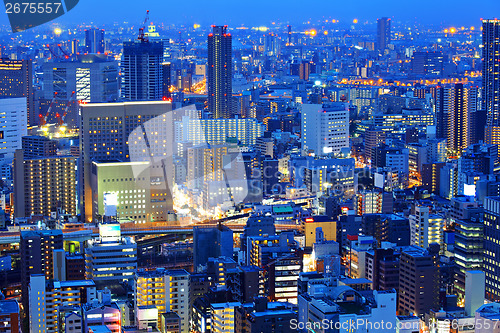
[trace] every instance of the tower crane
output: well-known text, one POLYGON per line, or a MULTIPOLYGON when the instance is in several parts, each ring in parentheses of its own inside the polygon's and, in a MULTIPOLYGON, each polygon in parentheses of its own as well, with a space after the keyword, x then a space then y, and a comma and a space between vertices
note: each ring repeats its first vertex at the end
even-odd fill
POLYGON ((138 40, 140 40, 142 42, 147 42, 148 40, 147 36, 145 34, 145 29, 146 25, 149 20, 149 10, 147 10, 146 15, 144 21, 139 29, 138 40))
POLYGON ((53 99, 52 99, 48 109, 45 115, 39 114, 40 122, 40 127, 43 127, 45 124, 46 126, 48 116, 50 113, 52 109, 54 103, 57 96, 57 92, 55 92, 54 95, 53 99))

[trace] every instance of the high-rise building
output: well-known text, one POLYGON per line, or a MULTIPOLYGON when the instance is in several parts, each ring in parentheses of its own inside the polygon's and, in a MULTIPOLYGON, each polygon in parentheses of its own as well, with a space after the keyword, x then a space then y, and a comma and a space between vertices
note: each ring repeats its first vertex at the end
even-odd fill
POLYGON ((500 51, 500 20, 496 19, 483 19, 482 36, 483 51, 482 58, 483 63, 482 68, 483 106, 485 106, 487 117, 487 122, 485 132, 485 143, 500 145, 500 51))
POLYGON ((450 152, 456 156, 461 154, 462 150, 468 147, 472 142, 470 135, 470 130, 472 125, 471 120, 472 114, 477 111, 478 93, 478 88, 474 86, 465 86, 461 83, 449 86, 438 87, 436 91, 436 134, 438 138, 447 138, 447 147, 450 152))
POLYGON ((81 212, 85 217, 85 221, 91 221, 93 217, 93 203, 91 185, 91 171, 92 161, 108 162, 113 161, 121 161, 125 162, 130 160, 130 152, 140 148, 141 152, 146 149, 142 144, 150 137, 157 135, 162 141, 155 144, 155 140, 149 139, 148 158, 152 156, 166 156, 167 150, 167 141, 174 142, 167 133, 174 134, 165 126, 160 127, 160 124, 166 124, 167 114, 171 109, 171 103, 167 101, 146 101, 144 102, 107 103, 85 104, 81 106, 80 143, 81 161, 83 165, 80 169, 80 194, 81 212), (132 141, 128 137, 132 135, 132 141))
POLYGON ((302 104, 302 116, 301 129, 303 150, 311 150, 317 155, 324 155, 332 153, 337 154, 341 152, 342 148, 349 148, 349 111, 346 103, 339 103, 335 104, 302 104))
POLYGON ((27 117, 26 122, 30 125, 37 125, 38 121, 35 110, 34 101, 32 66, 31 60, 11 60, 4 58, 0 58, 0 97, 26 97, 26 108, 27 112, 25 116, 27 117))
POLYGON ((134 101, 147 100, 161 100, 163 97, 163 82, 164 78, 163 71, 163 42, 159 41, 131 41, 123 43, 122 74, 122 97, 126 100, 134 101))
POLYGON ((89 29, 85 29, 85 48, 87 53, 97 53, 97 54, 106 52, 105 51, 104 36, 104 29, 100 29, 93 28, 89 29))
POLYGON ((208 110, 213 113, 214 118, 231 118, 233 114, 232 109, 232 39, 231 34, 227 32, 227 26, 212 26, 213 30, 208 36, 208 75, 207 79, 208 91, 208 110))
MULTIPOLYGON (((119 98, 119 87, 118 76, 119 70, 117 61, 108 60, 106 55, 102 54, 83 54, 78 56, 77 60, 71 61, 63 61, 51 63, 45 63, 42 67, 44 80, 43 83, 43 96, 45 100, 51 101, 56 92, 56 99, 66 101, 71 99, 72 92, 76 93, 72 96, 75 100, 89 103, 112 102, 119 98)), ((61 103, 64 109, 67 103, 61 103)))
POLYGON ((412 58, 411 65, 412 63, 412 70, 413 74, 417 75, 430 76, 440 76, 443 74, 444 64, 444 58, 442 52, 414 52, 412 58))
POLYGON ((500 287, 498 283, 498 277, 500 273, 500 260, 499 256, 500 250, 500 245, 498 241, 500 238, 500 197, 486 197, 484 203, 484 233, 483 270, 486 275, 486 299, 493 301, 500 301, 500 287))
POLYGON ((386 17, 382 17, 384 18, 377 19, 377 49, 383 52, 391 41, 391 19, 386 17))
POLYGON ((27 135, 26 97, 17 97, 15 98, 0 98, 0 164, 12 162, 16 150, 22 148, 22 137, 27 135))
POLYGON ((28 159, 23 156, 25 152, 21 149, 16 151, 14 162, 14 193, 15 197, 14 206, 14 213, 16 217, 28 217, 32 215, 50 216, 51 212, 61 209, 67 214, 76 215, 77 211, 77 195, 76 158, 72 156, 59 156, 37 157, 28 159))
POLYGON ((28 288, 30 281, 31 274, 43 274, 47 280, 53 279, 54 275, 53 268, 53 250, 63 249, 63 235, 61 230, 45 230, 43 231, 22 231, 20 236, 21 272, 21 279, 22 301, 24 309, 28 309, 29 304, 28 297, 28 288))
POLYGON ((439 306, 439 271, 437 266, 435 265, 433 256, 423 249, 415 246, 411 246, 403 249, 400 258, 399 291, 398 298, 398 310, 400 315, 423 315, 432 309, 437 309, 439 306))
POLYGON ((184 270, 167 270, 159 268, 151 271, 138 270, 135 275, 134 284, 135 304, 136 308, 143 306, 153 306, 157 308, 159 313, 174 312, 180 317, 180 332, 185 333, 189 332, 189 273, 184 270))
POLYGON ((45 136, 38 136, 35 135, 31 136, 26 136, 22 137, 22 147, 25 159, 28 159, 40 157, 46 157, 55 156, 57 152, 57 141, 52 140, 45 136))

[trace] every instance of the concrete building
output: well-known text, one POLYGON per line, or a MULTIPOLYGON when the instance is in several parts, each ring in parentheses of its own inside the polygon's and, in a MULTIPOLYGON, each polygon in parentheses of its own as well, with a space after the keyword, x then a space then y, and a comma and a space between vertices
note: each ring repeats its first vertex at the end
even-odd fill
POLYGON ((444 243, 443 234, 443 229, 445 225, 445 220, 442 216, 430 213, 430 206, 415 205, 415 213, 409 216, 410 226, 410 238, 411 244, 425 249, 429 247, 430 244, 435 243, 439 244, 442 247, 444 243))
POLYGON ((38 124, 37 113, 35 110, 33 85, 32 60, 13 60, 6 58, 0 58, 0 98, 26 97, 26 109, 27 111, 25 115, 27 124, 33 126, 38 124))
POLYGON ((21 333, 20 311, 19 304, 16 300, 0 300, 0 332, 5 333, 9 332, 10 333, 21 333))
POLYGON ((26 97, 19 97, 5 98, 0 98, 0 138, 0 164, 11 163, 14 157, 15 150, 22 148, 22 137, 27 135, 27 120, 26 97))
POLYGON ((21 273, 21 280, 22 302, 25 309, 29 308, 28 288, 30 281, 30 276, 34 274, 42 274, 49 280, 54 278, 53 263, 54 259, 53 250, 61 250, 63 247, 63 235, 61 230, 44 230, 42 231, 22 231, 20 237, 21 273))
MULTIPOLYGON (((172 311, 178 315, 180 319, 180 332, 185 333, 189 332, 189 273, 184 270, 165 270, 159 268, 153 271, 148 271, 140 270, 135 274, 134 281, 135 304, 136 308, 143 306, 154 306, 160 314, 172 311)), ((159 322, 157 327, 161 326, 159 322)))
POLYGON ((33 215, 50 216, 51 212, 61 209, 65 213, 71 215, 76 215, 77 211, 77 191, 76 158, 72 156, 61 156, 39 157, 29 159, 25 159, 23 150, 20 149, 16 151, 14 161, 14 191, 15 195, 14 206, 14 215, 17 217, 28 217, 33 215))
MULTIPOLYGON (((159 162, 158 159, 166 158, 173 141, 173 130, 167 125, 171 123, 171 103, 167 101, 146 101, 142 102, 108 103, 90 103, 81 105, 80 144, 81 162, 79 179, 80 179, 80 198, 81 205, 80 210, 86 221, 92 221, 94 217, 93 209, 94 203, 92 196, 91 181, 92 161, 105 162, 150 161, 154 157, 154 163, 159 162)), ((165 196, 165 205, 170 205, 170 193, 167 189, 166 180, 162 176, 160 180, 165 196)), ((139 168, 136 177, 144 170, 139 168)), ((169 170, 167 164, 164 168, 169 170)))
POLYGON ((137 267, 137 244, 129 237, 121 237, 121 232, 119 224, 100 224, 99 229, 99 239, 95 240, 89 240, 85 250, 86 272, 86 278, 101 284, 109 283, 109 281, 119 281, 132 280, 137 267))
POLYGON ((43 84, 44 99, 51 101, 54 96, 57 92, 57 99, 66 101, 70 100, 72 92, 75 92, 74 98, 78 101, 97 103, 102 102, 112 102, 118 99, 119 86, 118 77, 119 70, 117 62, 108 60, 106 55, 102 54, 83 54, 78 56, 78 60, 53 62, 54 63, 45 63, 42 67, 44 77, 43 84))
POLYGON ((301 124, 302 146, 305 151, 312 151, 318 156, 332 153, 339 154, 343 148, 349 147, 349 112, 345 103, 339 103, 337 104, 303 104, 301 113, 302 117, 301 124))
POLYGON ((498 283, 498 277, 500 273, 500 259, 498 254, 500 253, 500 244, 498 243, 500 238, 500 197, 486 197, 484 203, 484 235, 483 270, 486 275, 486 298, 491 301, 496 301, 500 300, 500 286, 498 283))
POLYGON ((30 304, 28 309, 29 313, 30 333, 46 332, 51 333, 55 333, 59 332, 59 315, 64 307, 80 306, 96 298, 96 292, 95 283, 91 280, 69 281, 46 280, 44 275, 35 274, 31 276, 29 287, 29 294, 30 304))
POLYGON ((415 246, 403 248, 400 258, 399 290, 398 299, 398 310, 400 315, 415 315, 420 316, 432 309, 437 309, 439 306, 439 289, 440 285, 439 280, 440 277, 438 268, 434 262, 434 258, 425 249, 415 246))

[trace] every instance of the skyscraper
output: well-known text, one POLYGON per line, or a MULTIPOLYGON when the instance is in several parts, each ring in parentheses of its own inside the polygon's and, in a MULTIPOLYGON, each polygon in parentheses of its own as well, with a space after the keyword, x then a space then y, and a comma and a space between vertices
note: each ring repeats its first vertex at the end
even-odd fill
POLYGON ((37 125, 37 121, 34 106, 33 78, 32 77, 32 64, 31 60, 10 60, 3 57, 0 61, 0 97, 26 97, 27 115, 27 123, 30 125, 37 125))
POLYGON ((483 51, 482 79, 483 87, 483 95, 484 103, 487 114, 487 125, 485 131, 485 143, 500 145, 500 20, 496 19, 487 19, 483 21, 483 39, 482 37, 483 51))
POLYGON ((391 35, 391 19, 386 17, 382 17, 384 18, 377 19, 377 47, 380 51, 384 51, 387 47, 388 44, 390 44, 391 38, 390 33, 391 35))
POLYGON ((126 100, 161 100, 163 96, 163 46, 163 42, 159 41, 140 40, 142 41, 136 41, 124 42, 122 64, 122 97, 126 100))
POLYGON ((472 114, 476 112, 477 108, 478 94, 478 88, 474 86, 468 85, 465 86, 460 83, 452 86, 438 87, 436 91, 436 110, 437 136, 440 138, 447 138, 447 148, 457 156, 461 155, 462 150, 466 149, 472 142, 471 132, 472 122, 472 114))
POLYGON ((104 30, 102 29, 96 29, 92 28, 92 29, 85 30, 85 44, 86 52, 89 53, 104 53, 105 51, 104 40, 104 30))
POLYGON ((213 113, 214 118, 231 118, 232 114, 232 41, 231 34, 227 33, 227 26, 212 26, 213 32, 209 34, 208 39, 208 103, 209 111, 213 113))
MULTIPOLYGON (((81 211, 87 221, 91 220, 93 215, 93 203, 91 185, 91 175, 92 161, 109 162, 123 161, 122 162, 130 161, 129 136, 133 132, 134 137, 144 138, 144 131, 148 130, 147 135, 154 136, 155 131, 145 123, 155 118, 152 126, 158 125, 156 132, 166 140, 168 136, 164 131, 169 131, 165 125, 160 131, 159 123, 165 120, 166 115, 171 109, 171 103, 164 101, 106 103, 85 104, 81 106, 80 141, 81 162, 83 166, 80 170, 81 211)), ((155 145, 152 139, 150 148, 155 156, 166 153, 166 147, 160 144, 155 145)), ((133 149, 142 142, 140 138, 130 143, 133 149)))

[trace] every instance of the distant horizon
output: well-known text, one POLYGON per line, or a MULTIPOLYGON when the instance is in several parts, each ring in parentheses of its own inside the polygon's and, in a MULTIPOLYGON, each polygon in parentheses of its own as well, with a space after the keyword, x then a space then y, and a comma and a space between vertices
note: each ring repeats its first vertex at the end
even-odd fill
MULTIPOLYGON (((399 0, 358 0, 348 3, 337 0, 324 1, 312 0, 305 3, 299 0, 275 1, 254 0, 248 3, 241 2, 227 3, 221 0, 206 1, 194 0, 187 2, 174 2, 170 3, 148 0, 137 2, 132 6, 123 5, 125 1, 109 0, 101 3, 95 0, 80 0, 79 4, 71 11, 54 21, 44 24, 43 28, 55 23, 63 25, 93 24, 99 26, 115 23, 122 23, 127 22, 131 25, 140 25, 144 18, 146 10, 150 10, 150 19, 152 23, 176 24, 185 25, 200 24, 203 28, 212 24, 226 24, 234 26, 249 25, 253 26, 268 25, 273 22, 297 24, 301 22, 306 23, 309 19, 313 25, 319 20, 340 20, 340 24, 352 23, 353 19, 358 19, 359 23, 372 22, 381 17, 391 17, 395 22, 412 23, 436 26, 480 26, 480 18, 491 18, 500 17, 500 5, 498 0, 483 0, 480 6, 465 0, 444 1, 422 0, 417 6, 413 3, 402 4, 399 0)), ((0 24, 9 25, 5 11, 0 17, 0 24)))

